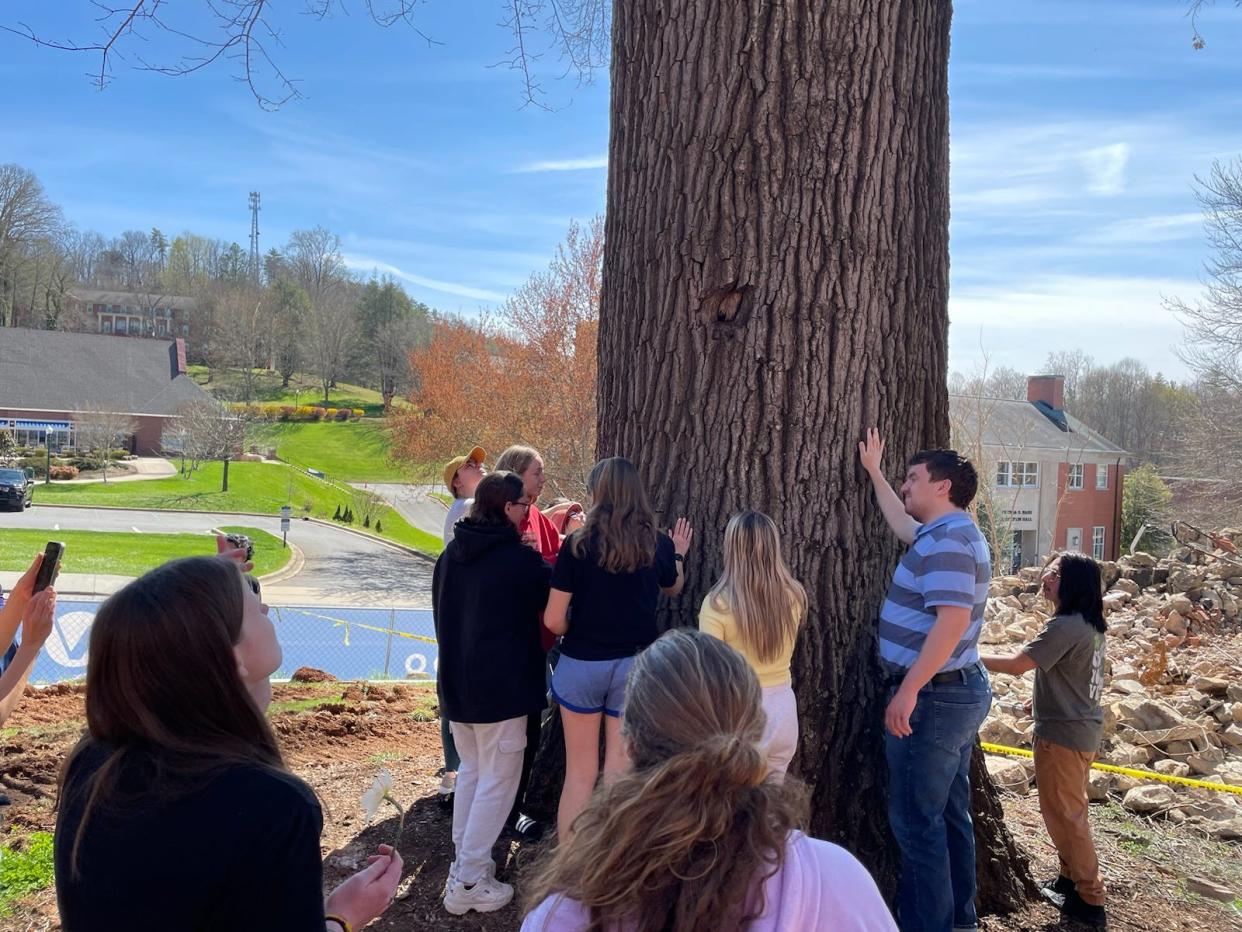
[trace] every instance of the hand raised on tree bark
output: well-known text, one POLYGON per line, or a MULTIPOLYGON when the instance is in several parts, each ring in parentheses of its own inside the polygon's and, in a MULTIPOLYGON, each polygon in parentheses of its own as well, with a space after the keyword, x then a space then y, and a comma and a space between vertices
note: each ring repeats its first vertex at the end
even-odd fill
POLYGON ((693 530, 688 520, 684 517, 679 517, 669 533, 674 545, 675 552, 684 557, 687 553, 693 537, 693 530))
POLYGON ((868 428, 866 440, 858 444, 861 466, 870 474, 879 473, 881 466, 881 462, 886 443, 881 437, 877 428, 868 428))

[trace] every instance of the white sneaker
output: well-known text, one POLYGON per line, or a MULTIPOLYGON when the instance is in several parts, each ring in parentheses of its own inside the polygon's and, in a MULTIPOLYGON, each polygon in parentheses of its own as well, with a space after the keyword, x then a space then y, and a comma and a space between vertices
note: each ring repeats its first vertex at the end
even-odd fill
MULTIPOLYGON (((449 870, 442 893, 442 897, 447 896, 450 886, 457 878, 457 864, 455 860, 450 863, 449 870)), ((494 859, 489 859, 485 875, 487 879, 494 880, 497 866, 494 859)))
POLYGON ((446 911, 454 915, 463 915, 472 910, 483 913, 499 910, 508 904, 513 898, 515 888, 486 875, 472 886, 468 887, 457 878, 451 877, 443 900, 446 911))
POLYGON ((449 795, 454 793, 457 775, 457 771, 447 771, 443 773, 438 790, 439 795, 449 795))

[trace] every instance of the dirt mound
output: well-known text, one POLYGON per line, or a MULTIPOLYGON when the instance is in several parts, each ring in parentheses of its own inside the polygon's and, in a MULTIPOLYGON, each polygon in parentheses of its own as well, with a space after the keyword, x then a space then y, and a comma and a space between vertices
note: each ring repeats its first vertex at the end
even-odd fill
POLYGON ((329 673, 312 667, 300 667, 292 674, 291 681, 297 683, 312 683, 333 682, 338 681, 336 677, 329 673))

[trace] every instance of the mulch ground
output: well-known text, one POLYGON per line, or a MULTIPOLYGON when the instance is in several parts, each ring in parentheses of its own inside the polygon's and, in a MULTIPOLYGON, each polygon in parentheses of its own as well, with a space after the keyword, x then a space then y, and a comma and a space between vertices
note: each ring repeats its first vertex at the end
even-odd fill
MULTIPOLYGON (((521 919, 517 904, 487 916, 451 917, 439 902, 452 854, 451 814, 435 802, 440 762, 439 730, 427 688, 414 685, 325 684, 276 686, 272 719, 292 768, 317 792, 324 808, 325 884, 330 888, 361 865, 379 843, 392 843, 398 826, 395 812, 368 826, 358 802, 381 766, 393 773, 398 797, 409 802, 400 846, 407 871, 396 902, 371 928, 395 930, 477 930, 489 932, 518 929, 521 919)), ((1202 876, 1242 892, 1242 869, 1238 846, 1209 841, 1185 826, 1137 817, 1112 804, 1092 807, 1095 832, 1110 889, 1110 920, 1113 929, 1162 930, 1242 930, 1242 902, 1222 903, 1189 893, 1186 878, 1202 876)), ((30 692, 0 735, 0 785, 14 804, 1 812, 7 838, 54 827, 55 778, 61 761, 80 733, 84 714, 81 687, 65 686, 30 692)), ((1043 828, 1035 796, 1008 798, 1005 805, 1011 827, 1032 859, 1037 879, 1056 873, 1056 857, 1043 828)), ((30 932, 59 929, 53 889, 19 900, 0 929, 30 932)), ((1023 914, 982 919, 984 932, 1061 929, 1055 909, 1035 902, 1023 914)), ((496 851, 499 878, 513 882, 539 854, 538 847, 503 838, 496 851)))

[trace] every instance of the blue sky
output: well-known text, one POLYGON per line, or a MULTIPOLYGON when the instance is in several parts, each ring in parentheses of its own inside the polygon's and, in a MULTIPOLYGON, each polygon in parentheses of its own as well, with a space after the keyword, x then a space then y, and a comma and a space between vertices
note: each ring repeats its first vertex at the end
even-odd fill
MULTIPOLYGON (((116 63, 114 83, 100 93, 86 77, 96 58, 35 47, 11 34, 0 34, 0 79, 9 90, 0 131, 0 159, 30 167, 76 225, 113 236, 128 228, 191 231, 247 244, 249 190, 262 192, 261 248, 283 245, 291 230, 321 224, 339 233, 351 267, 392 273, 416 297, 441 310, 471 313, 493 305, 547 263, 571 219, 586 220, 605 208, 608 75, 580 86, 550 54, 537 65, 549 110, 522 106, 520 75, 504 67, 512 43, 499 2, 432 0, 419 9, 419 23, 434 45, 403 27, 379 29, 352 0, 328 22, 287 16, 278 61, 306 95, 275 113, 262 112, 225 66, 177 79, 131 70, 134 58, 116 63)), ((1130 355, 1177 378, 1185 373, 1173 352, 1181 329, 1161 305, 1163 296, 1197 294, 1205 246, 1191 178, 1242 152, 1242 12, 1223 0, 1200 23, 1208 48, 1194 52, 1183 0, 957 0, 950 66, 953 200, 950 364, 967 372, 983 361, 1033 372, 1053 349, 1082 348, 1105 363, 1130 355)), ((89 39, 94 28, 89 4, 27 4, 23 20, 48 37, 89 39)), ((164 42, 130 48, 157 59, 164 42)), ((0 22, 15 24, 9 3, 0 22)))

